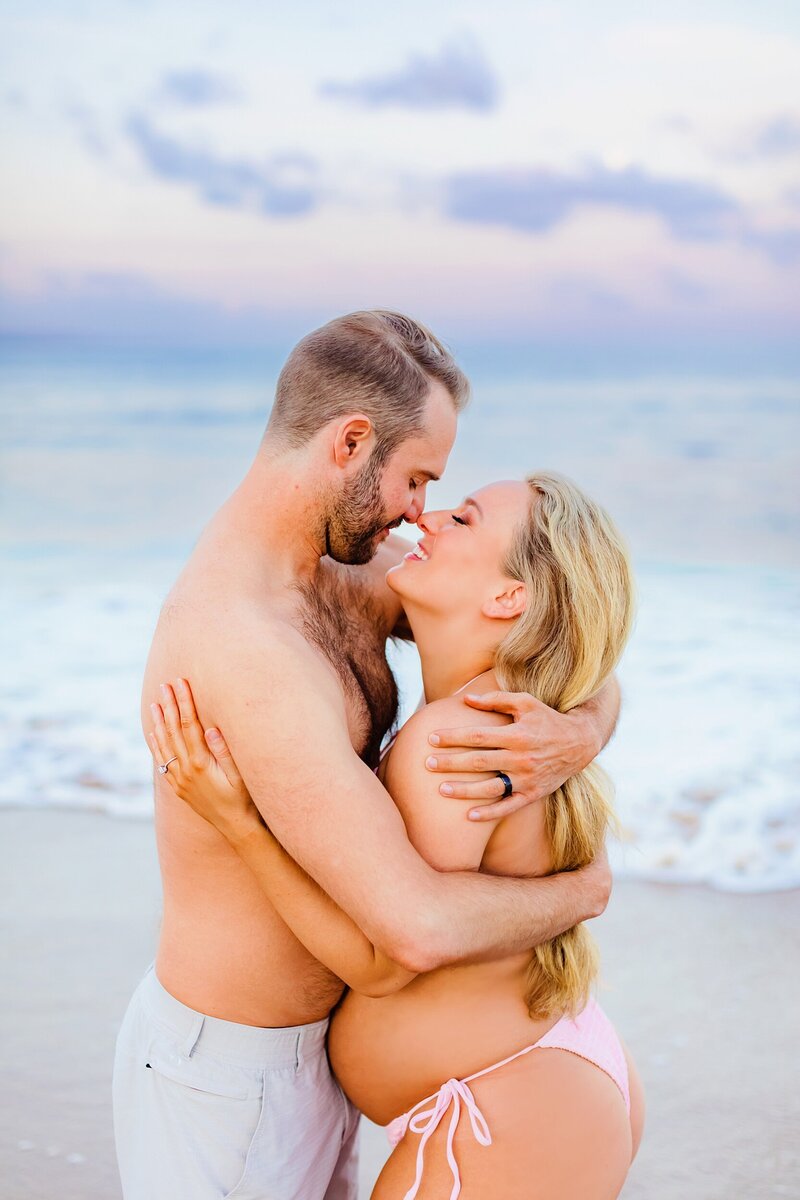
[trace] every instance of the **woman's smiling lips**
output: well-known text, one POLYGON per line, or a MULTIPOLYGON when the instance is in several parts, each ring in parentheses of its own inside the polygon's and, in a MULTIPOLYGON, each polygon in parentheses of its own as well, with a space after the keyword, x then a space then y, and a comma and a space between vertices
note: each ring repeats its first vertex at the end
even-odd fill
POLYGON ((422 542, 419 542, 413 550, 404 555, 404 560, 415 561, 426 561, 429 559, 430 555, 429 551, 423 546, 422 542))

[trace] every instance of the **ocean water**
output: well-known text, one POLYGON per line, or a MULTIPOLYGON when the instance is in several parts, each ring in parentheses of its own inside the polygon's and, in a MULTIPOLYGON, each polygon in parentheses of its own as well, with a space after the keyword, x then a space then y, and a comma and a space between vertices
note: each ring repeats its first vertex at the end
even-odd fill
MULTIPOLYGON (((474 403, 464 418, 446 479, 428 493, 431 505, 447 506, 475 485, 545 466, 569 473, 608 506, 632 542, 639 584, 638 623, 619 673, 625 698, 619 731, 603 758, 615 780, 624 840, 611 850, 618 874, 739 890, 800 887, 800 504, 796 451, 800 442, 800 384, 788 379, 540 379, 509 373, 499 360, 476 373, 474 403)), ((206 519, 247 468, 266 418, 279 359, 275 356, 186 352, 141 353, 28 343, 4 346, 0 376, 4 436, 0 464, 0 618, 4 666, 0 695, 0 804, 97 809, 118 817, 149 818, 151 811, 149 754, 139 731, 139 685, 149 640, 163 597, 206 519)), ((395 655, 405 707, 415 705, 420 677, 412 648, 395 655)))

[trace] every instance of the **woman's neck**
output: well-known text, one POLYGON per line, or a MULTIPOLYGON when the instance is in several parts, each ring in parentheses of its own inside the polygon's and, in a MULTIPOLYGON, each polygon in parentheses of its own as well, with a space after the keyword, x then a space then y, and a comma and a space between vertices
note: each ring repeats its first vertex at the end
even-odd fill
POLYGON ((479 630, 456 628, 452 621, 437 623, 425 621, 411 621, 421 662, 425 702, 429 703, 452 695, 494 666, 494 647, 486 645, 485 634, 481 637, 479 630))

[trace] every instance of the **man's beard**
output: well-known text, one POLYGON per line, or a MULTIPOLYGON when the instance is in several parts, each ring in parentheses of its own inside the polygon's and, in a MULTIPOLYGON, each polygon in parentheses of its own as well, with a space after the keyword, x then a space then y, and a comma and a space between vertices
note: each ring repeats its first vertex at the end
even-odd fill
POLYGON ((327 553, 337 562, 352 565, 363 565, 372 560, 378 548, 377 536, 390 524, 400 524, 399 520, 390 522, 385 513, 380 486, 384 466, 373 453, 367 464, 357 476, 346 482, 330 513, 327 530, 327 553))

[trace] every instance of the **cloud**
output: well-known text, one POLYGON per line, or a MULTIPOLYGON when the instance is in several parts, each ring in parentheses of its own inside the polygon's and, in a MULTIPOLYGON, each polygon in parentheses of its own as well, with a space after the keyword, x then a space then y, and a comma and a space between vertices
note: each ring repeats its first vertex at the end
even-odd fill
POLYGON ((158 131, 144 114, 133 114, 127 121, 126 132, 137 148, 151 173, 161 179, 190 186, 207 203, 226 207, 253 209, 272 216, 300 216, 312 211, 318 203, 318 193, 314 184, 316 165, 310 157, 299 154, 277 154, 262 164, 241 160, 224 158, 206 150, 187 145, 158 131))
POLYGON ((87 272, 73 277, 55 273, 49 275, 35 291, 16 292, 0 287, 0 336, 37 336, 97 339, 126 343, 189 345, 237 344, 264 345, 267 338, 281 336, 286 319, 275 303, 272 311, 254 306, 234 310, 169 289, 150 279, 125 272, 87 272))
POLYGON ((694 123, 685 115, 678 113, 672 113, 661 118, 655 122, 657 128, 676 134, 687 135, 694 133, 695 129, 694 123))
POLYGON ((445 182, 445 208, 448 215, 459 220, 498 225, 535 233, 544 232, 560 224, 580 205, 601 205, 659 215, 677 237, 703 240, 721 236, 723 218, 738 211, 736 202, 716 187, 691 181, 661 178, 634 167, 618 170, 597 166, 577 175, 539 169, 493 170, 453 174, 445 182))
POLYGON ((752 127, 746 132, 741 132, 719 154, 723 161, 730 161, 736 163, 751 163, 761 160, 779 160, 800 153, 800 118, 790 113, 785 112, 774 116, 769 120, 754 129, 752 127))
POLYGON ((352 102, 372 109, 391 105, 424 110, 459 108, 487 111, 496 107, 499 94, 498 82, 480 48, 468 38, 444 44, 440 51, 431 55, 411 54, 403 68, 396 72, 347 82, 327 81, 318 88, 322 96, 352 102))
POLYGON ((776 117, 761 128, 754 141, 752 151, 762 157, 781 157, 800 152, 800 120, 789 114, 784 114, 776 117))
POLYGON ((694 304, 708 299, 710 295, 710 290, 705 284, 677 269, 670 269, 662 272, 663 282, 670 296, 681 303, 694 304))
POLYGON ((163 76, 159 90, 159 98, 188 107, 202 107, 239 100, 240 92, 226 79, 213 73, 198 68, 169 72, 163 76))
POLYGON ((625 314, 631 312, 632 302, 618 291, 600 284, 589 275, 582 276, 571 273, 566 273, 549 282, 547 289, 549 299, 560 309, 575 312, 590 312, 601 313, 606 316, 610 314, 625 314))
POLYGON ((779 266, 789 265, 800 260, 800 228, 796 227, 762 230, 751 228, 744 230, 741 236, 742 243, 763 253, 779 266))
POLYGON ((27 99, 22 91, 17 88, 9 88, 4 91, 2 98, 2 102, 5 107, 12 109, 28 109, 28 104, 27 99))
POLYGON ((108 157, 109 153, 108 143, 103 135, 95 115, 86 105, 75 101, 67 101, 62 108, 63 113, 75 127, 86 150, 95 158, 104 159, 108 157))
MULTIPOLYGON (((479 288, 475 306, 467 314, 445 301, 428 299, 419 315, 450 340, 461 343, 466 369, 477 374, 512 370, 519 373, 569 375, 606 372, 615 378, 663 369, 668 373, 696 371, 798 374, 800 351, 793 312, 780 316, 768 311, 714 321, 714 308, 666 319, 663 311, 640 306, 620 312, 611 323, 599 319, 602 295, 584 297, 579 280, 570 293, 577 306, 565 309, 555 327, 540 316, 521 313, 516 303, 501 313, 489 314, 479 288)), ((71 339, 89 344, 183 347, 238 349, 267 356, 276 376, 288 350, 302 334, 359 303, 345 284, 340 300, 309 295, 305 303, 288 305, 279 283, 257 304, 231 307, 135 273, 90 272, 79 274, 50 274, 34 289, 17 290, 0 283, 0 337, 71 339)))
MULTIPOLYGON (((579 205, 599 205, 658 215, 677 238, 692 241, 708 241, 726 238, 759 252, 781 267, 800 261, 800 228, 794 226, 761 230, 733 197, 710 185, 685 180, 656 177, 634 166, 619 171, 597 166, 574 176, 543 169, 474 172, 451 175, 445 181, 445 214, 459 220, 506 227, 530 233, 544 233, 565 221, 579 205)), ((673 292, 681 291, 681 283, 675 278, 673 292)), ((694 287, 683 288, 685 300, 694 287)))

